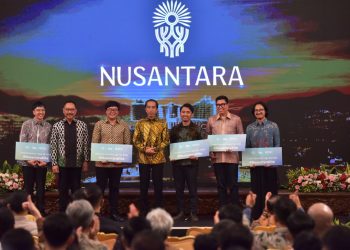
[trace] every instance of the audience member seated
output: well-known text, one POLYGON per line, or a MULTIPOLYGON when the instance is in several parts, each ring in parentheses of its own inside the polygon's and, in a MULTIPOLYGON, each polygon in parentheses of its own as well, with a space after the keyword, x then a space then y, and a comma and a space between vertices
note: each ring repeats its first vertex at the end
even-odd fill
POLYGON ((74 230, 72 223, 66 214, 62 213, 58 213, 46 217, 43 224, 43 231, 45 246, 45 250, 63 250, 68 248, 73 242, 75 237, 74 230))
POLYGON ((78 190, 74 192, 73 196, 73 200, 77 200, 82 199, 89 201, 93 208, 94 208, 95 214, 99 217, 100 221, 100 231, 106 233, 113 233, 120 234, 121 232, 121 228, 119 224, 115 221, 111 219, 101 215, 101 210, 103 203, 103 195, 101 190, 100 187, 95 184, 91 184, 86 187, 78 190))
POLYGON ((217 250, 219 246, 218 241, 214 236, 213 234, 201 234, 197 236, 196 236, 194 244, 194 250, 217 250))
POLYGON ((38 236, 38 230, 37 223, 38 222, 29 220, 27 217, 28 214, 32 214, 35 218, 36 220, 41 219, 41 215, 39 211, 35 206, 30 197, 26 192, 22 191, 17 191, 13 193, 12 193, 7 201, 8 202, 8 206, 10 209, 14 214, 15 222, 15 228, 23 228, 30 232, 33 236, 38 236))
POLYGON ((224 231, 223 229, 220 239, 220 249, 222 250, 226 250, 230 249, 237 248, 248 250, 252 249, 253 241, 253 236, 249 229, 245 226, 241 224, 236 223, 229 225, 224 231))
POLYGON ((95 249, 107 250, 107 246, 98 241, 96 236, 99 231, 99 221, 98 217, 94 213, 93 208, 89 202, 85 200, 76 200, 69 204, 66 210, 66 213, 71 221, 76 232, 78 239, 80 249, 90 250, 95 249))
MULTIPOLYGON (((151 210, 147 215, 146 218, 150 223, 153 231, 157 234, 158 234, 161 239, 165 242, 166 238, 169 236, 174 222, 172 216, 167 212, 164 209, 158 208, 151 210)), ((167 245, 166 248, 171 250, 171 246, 167 245)))
POLYGON ((159 236, 159 234, 153 231, 149 230, 145 231, 143 231, 137 234, 133 240, 131 246, 131 250, 165 250, 165 246, 164 242, 159 236))
POLYGON ((14 228, 14 224, 15 224, 14 220, 14 216, 10 210, 6 207, 1 207, 0 210, 0 241, 1 243, 1 239, 4 234, 5 233, 10 230, 14 228))
POLYGON ((139 233, 146 230, 152 230, 151 225, 149 221, 146 218, 142 217, 131 217, 125 224, 122 230, 121 236, 117 241, 113 249, 116 250, 122 250, 122 249, 126 250, 130 250, 131 248, 131 244, 135 236, 139 233))
POLYGON ((294 212, 288 217, 286 225, 293 238, 293 239, 300 233, 304 231, 311 231, 313 230, 315 226, 315 222, 314 221, 309 215, 304 212, 300 210, 298 210, 294 212))
POLYGON ((327 205, 323 203, 316 203, 309 207, 309 208, 307 212, 315 222, 315 226, 314 231, 321 239, 327 231, 333 226, 334 215, 332 209, 327 205))
POLYGON ((274 209, 273 211, 276 223, 276 227, 274 231, 275 232, 254 231, 254 249, 270 249, 268 248, 277 249, 286 249, 291 248, 292 244, 292 238, 286 226, 287 219, 289 215, 297 210, 297 206, 293 201, 288 198, 284 197, 279 197, 274 205, 274 209))
POLYGON ((323 238, 323 244, 324 250, 348 250, 350 246, 350 228, 343 226, 333 226, 326 232, 323 238))
POLYGON ((293 243, 293 249, 296 250, 322 250, 322 243, 321 241, 314 232, 308 231, 302 231, 304 232, 301 232, 294 238, 293 243))
POLYGON ((16 228, 8 231, 3 235, 1 242, 2 250, 34 250, 35 248, 34 241, 33 237, 30 232, 25 229, 21 228, 16 228))

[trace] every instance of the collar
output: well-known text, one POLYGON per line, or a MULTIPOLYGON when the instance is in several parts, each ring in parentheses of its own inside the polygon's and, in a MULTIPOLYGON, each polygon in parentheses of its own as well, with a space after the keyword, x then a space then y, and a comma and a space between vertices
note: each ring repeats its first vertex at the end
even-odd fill
POLYGON ((260 121, 256 120, 256 126, 263 126, 267 123, 267 119, 266 116, 262 122, 258 122, 260 121))
POLYGON ((180 124, 180 127, 191 127, 195 124, 191 121, 193 120, 191 120, 189 125, 188 126, 184 126, 181 120, 180 124))
MULTIPOLYGON (((75 117, 72 121, 72 123, 77 123, 77 119, 75 117)), ((63 122, 65 123, 69 123, 68 122, 66 118, 63 118, 63 122)))
MULTIPOLYGON (((231 120, 232 119, 232 115, 229 111, 226 116, 226 118, 230 119, 231 120)), ((219 120, 220 119, 220 115, 218 113, 216 116, 216 120, 219 120)))
POLYGON ((44 124, 44 120, 40 121, 39 121, 34 118, 33 119, 35 125, 39 125, 43 126, 44 124))
MULTIPOLYGON (((110 121, 106 118, 104 121, 105 122, 103 123, 110 124, 110 121)), ((120 119, 118 116, 116 119, 116 123, 120 123, 120 119)))
POLYGON ((158 121, 159 119, 159 117, 157 116, 153 119, 151 119, 147 117, 145 119, 148 121, 152 121, 150 122, 154 121, 158 121))

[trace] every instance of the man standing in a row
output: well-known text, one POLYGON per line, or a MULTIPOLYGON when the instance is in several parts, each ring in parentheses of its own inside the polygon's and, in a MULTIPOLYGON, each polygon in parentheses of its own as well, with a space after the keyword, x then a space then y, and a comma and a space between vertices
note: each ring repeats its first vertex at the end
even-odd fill
POLYGON ((149 209, 148 196, 148 191, 150 180, 150 176, 152 171, 152 179, 154 187, 155 201, 155 207, 162 207, 163 203, 163 171, 165 160, 164 150, 169 143, 169 136, 166 121, 158 118, 158 101, 150 99, 145 102, 145 109, 147 114, 147 118, 139 120, 136 124, 133 138, 133 142, 138 151, 138 158, 140 178, 140 191, 141 211, 143 214, 147 213, 149 209))
MULTIPOLYGON (((185 218, 184 193, 185 184, 186 182, 189 191, 190 199, 190 217, 187 218, 187 220, 198 221, 197 210, 198 197, 197 194, 197 186, 198 170, 199 166, 198 162, 198 158, 193 156, 189 159, 177 160, 172 162, 174 181, 175 179, 176 196, 177 202, 178 214, 174 218, 174 220, 180 220, 185 218)), ((191 121, 192 116, 194 111, 194 107, 190 103, 186 103, 180 107, 181 124, 180 123, 172 128, 170 134, 170 142, 174 143, 197 140, 201 140, 202 138, 201 134, 200 127, 191 121)))
MULTIPOLYGON (((238 185, 238 167, 239 157, 238 152, 226 151, 228 152, 211 152, 211 158, 214 168, 216 178, 219 197, 219 206, 221 207, 229 203, 238 204, 239 200, 238 185)), ((228 98, 225 96, 218 96, 216 99, 217 115, 210 117, 207 124, 207 131, 208 135, 229 134, 244 134, 241 118, 229 112, 228 98)))
MULTIPOLYGON (((119 115, 120 104, 115 101, 109 101, 105 104, 106 116, 107 119, 99 121, 95 124, 92 137, 92 143, 115 144, 130 144, 130 131, 127 123, 120 119, 118 115, 119 115)), ((105 190, 108 182, 109 192, 109 202, 111 218, 116 221, 123 222, 123 218, 119 216, 118 209, 118 205, 119 185, 122 172, 124 166, 122 163, 110 162, 96 162, 96 172, 97 184, 101 189, 103 194, 105 190)))
POLYGON ((51 139, 50 141, 51 147, 52 169, 53 173, 59 173, 59 211, 64 212, 69 202, 69 189, 72 193, 81 187, 81 175, 82 169, 84 172, 88 171, 89 152, 88 133, 87 125, 82 121, 76 119, 77 110, 75 102, 71 101, 65 101, 63 108, 63 114, 66 117, 53 125, 51 139))
MULTIPOLYGON (((36 187, 36 204, 41 213, 45 215, 44 208, 45 184, 46 180, 47 166, 48 163, 43 161, 37 160, 29 160, 27 161, 19 161, 20 165, 22 165, 24 180, 24 185, 25 191, 33 197, 34 183, 36 187)), ((24 122, 21 129, 20 136, 20 142, 41 143, 48 144, 51 129, 51 125, 47 122, 44 119, 46 111, 45 106, 42 102, 38 101, 33 104, 32 110, 34 117, 24 122)))

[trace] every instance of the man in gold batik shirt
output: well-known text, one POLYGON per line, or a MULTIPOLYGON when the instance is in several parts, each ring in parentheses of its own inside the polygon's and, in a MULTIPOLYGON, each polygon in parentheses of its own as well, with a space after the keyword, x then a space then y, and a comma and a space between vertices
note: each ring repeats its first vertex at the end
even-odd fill
POLYGON ((147 213, 149 209, 148 197, 148 191, 151 173, 154 187, 155 201, 155 207, 161 207, 163 202, 162 192, 163 188, 163 172, 164 164, 166 161, 164 153, 164 149, 169 145, 169 136, 166 121, 158 118, 157 116, 158 110, 158 101, 150 99, 145 102, 145 110, 147 114, 147 118, 139 120, 136 124, 133 138, 133 142, 138 151, 138 158, 140 178, 140 195, 141 213, 147 213))

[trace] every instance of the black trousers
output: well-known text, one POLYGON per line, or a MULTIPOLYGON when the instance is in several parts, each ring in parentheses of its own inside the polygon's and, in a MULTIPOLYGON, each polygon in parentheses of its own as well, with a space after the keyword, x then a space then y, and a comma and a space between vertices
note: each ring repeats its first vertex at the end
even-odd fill
POLYGON ((215 163, 214 165, 213 163, 214 169, 214 170, 217 182, 217 186, 219 198, 219 206, 221 207, 225 205, 230 203, 239 205, 238 180, 237 182, 238 176, 238 164, 232 163, 215 163))
POLYGON ((250 169, 251 179, 251 189, 257 196, 255 205, 252 211, 252 219, 254 220, 258 219, 261 215, 263 211, 265 204, 265 197, 267 192, 271 192, 272 194, 277 195, 278 191, 278 181, 277 168, 273 167, 265 167, 259 166, 250 169))
POLYGON ((81 187, 81 167, 59 167, 59 211, 61 212, 65 212, 65 210, 70 200, 70 199, 69 190, 72 194, 81 187))
POLYGON ((106 167, 96 167, 96 177, 97 181, 96 183, 101 189, 104 194, 108 182, 109 197, 108 195, 109 200, 110 212, 112 214, 118 214, 118 206, 119 186, 121 177, 123 169, 124 168, 106 167))
POLYGON ((33 201, 35 201, 36 205, 40 212, 44 212, 45 202, 45 185, 46 179, 47 167, 22 166, 24 181, 24 188, 26 192, 32 196, 33 201), (36 188, 36 194, 35 196, 33 195, 34 191, 34 184, 36 188))
POLYGON ((185 211, 184 204, 184 195, 185 183, 187 186, 189 191, 190 201, 190 212, 196 215, 197 211, 197 204, 198 202, 197 189, 198 164, 193 164, 184 166, 178 165, 173 165, 173 173, 175 184, 176 195, 178 212, 185 211))
POLYGON ((146 214, 149 210, 148 192, 150 181, 151 173, 152 175, 152 180, 154 188, 155 203, 155 207, 162 207, 163 205, 163 193, 162 195, 163 187, 163 172, 164 164, 163 163, 159 164, 139 164, 140 182, 140 204, 141 212, 146 214))

